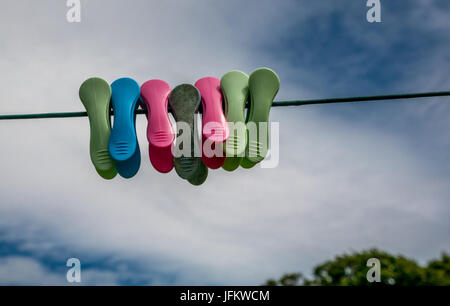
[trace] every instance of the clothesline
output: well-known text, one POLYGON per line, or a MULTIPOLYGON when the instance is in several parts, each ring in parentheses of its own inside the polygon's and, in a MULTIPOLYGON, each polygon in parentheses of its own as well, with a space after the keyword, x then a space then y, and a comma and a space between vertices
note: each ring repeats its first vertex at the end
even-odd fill
MULTIPOLYGON (((346 97, 340 98, 316 99, 303 100, 279 101, 273 102, 272 107, 291 106, 313 105, 318 104, 346 103, 353 102, 375 101, 388 100, 413 99, 420 98, 450 96, 450 91, 442 91, 440 92, 408 93, 409 94, 394 94, 371 96, 346 97)), ((46 113, 22 114, 0 115, 0 120, 38 119, 59 118, 87 117, 87 112, 61 112, 59 113, 46 113)), ((146 110, 142 109, 137 109, 136 114, 146 114, 146 110)))

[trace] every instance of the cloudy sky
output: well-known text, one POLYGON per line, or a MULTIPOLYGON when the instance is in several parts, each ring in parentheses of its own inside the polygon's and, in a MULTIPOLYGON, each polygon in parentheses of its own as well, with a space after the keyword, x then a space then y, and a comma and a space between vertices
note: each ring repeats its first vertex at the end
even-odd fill
MULTIPOLYGON (((313 266, 340 253, 375 247, 414 258, 423 263, 450 249, 450 105, 448 97, 404 101, 277 108, 272 110, 270 120, 280 122, 280 165, 273 169, 256 168, 228 173, 222 170, 211 171, 206 183, 197 188, 178 178, 174 171, 165 175, 157 173, 149 162, 145 136, 146 118, 139 116, 137 126, 143 157, 140 173, 130 181, 118 177, 111 182, 98 177, 89 159, 89 126, 86 118, 15 121, 0 121, 1 158, 0 167, 0 284, 66 284, 66 259, 76 256, 82 262, 82 284, 207 285, 256 285, 287 272, 301 271, 308 275, 313 266)), ((264 65, 273 69, 280 75, 281 89, 276 100, 300 99, 445 90, 450 90, 450 3, 445 0, 382 0, 382 24, 369 24, 365 18, 367 9, 365 0, 321 1, 202 0, 168 1, 82 0, 81 24, 67 23, 65 1, 2 0, 0 14, 0 114, 71 111, 84 109, 78 98, 78 87, 87 77, 98 76, 110 82, 127 75, 140 83, 153 78, 165 79, 173 87, 181 83, 192 83, 204 76, 219 77, 233 69, 249 72, 264 65)))

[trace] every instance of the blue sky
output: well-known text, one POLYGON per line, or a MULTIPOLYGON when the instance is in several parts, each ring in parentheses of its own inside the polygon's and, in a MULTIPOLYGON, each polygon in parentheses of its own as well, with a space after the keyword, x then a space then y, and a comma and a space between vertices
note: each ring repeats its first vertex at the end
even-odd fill
MULTIPOLYGON (((287 272, 301 271, 308 275, 314 265, 341 253, 375 247, 412 257, 422 263, 450 249, 449 233, 450 199, 450 106, 447 98, 432 98, 429 102, 405 101, 276 108, 271 111, 271 120, 280 122, 280 165, 274 169, 239 170, 235 172, 213 171, 204 185, 196 188, 179 179, 174 172, 163 176, 150 167, 146 145, 141 145, 143 160, 140 172, 133 180, 116 179, 108 183, 98 178, 90 163, 88 151, 89 124, 85 118, 0 122, 0 137, 3 149, 0 164, 0 284, 65 284, 66 259, 77 256, 82 264, 82 284, 205 285, 254 285, 287 272)), ((229 70, 238 69, 248 73, 260 66, 270 67, 279 74, 282 85, 277 100, 449 90, 450 86, 450 5, 448 1, 416 0, 382 0, 382 24, 367 23, 365 1, 255 1, 132 1, 82 1, 81 24, 67 24, 64 1, 43 1, 5 1, 0 16, 4 25, 0 30, 1 70, 0 114, 82 110, 77 95, 79 86, 88 77, 99 76, 111 82, 122 76, 131 76, 141 83, 152 78, 164 79, 174 87, 181 83, 192 83, 204 76, 220 77, 229 70)), ((138 117, 137 127, 140 143, 145 144, 146 118, 138 117)))

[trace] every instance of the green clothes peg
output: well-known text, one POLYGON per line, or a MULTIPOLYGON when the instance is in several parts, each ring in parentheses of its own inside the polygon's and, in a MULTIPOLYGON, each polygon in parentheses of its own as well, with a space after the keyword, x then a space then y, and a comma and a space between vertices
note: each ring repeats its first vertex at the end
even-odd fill
POLYGON ((246 139, 245 110, 245 103, 247 102, 249 91, 249 76, 242 72, 234 70, 225 74, 221 80, 221 87, 225 103, 225 115, 230 127, 230 135, 225 144, 224 148, 224 152, 226 155, 226 159, 222 168, 228 171, 232 171, 238 168, 246 149, 246 139))
POLYGON ((250 104, 248 112, 247 127, 247 145, 245 153, 245 157, 250 163, 243 163, 248 166, 252 163, 258 163, 264 159, 268 151, 269 135, 269 113, 274 99, 280 87, 280 81, 275 72, 268 68, 259 68, 252 73, 249 78, 250 104), (251 130, 255 128, 256 126, 256 133, 251 134, 251 130), (263 122, 263 126, 259 125, 263 122))
POLYGON ((203 163, 203 161, 200 166, 196 172, 192 177, 188 179, 189 183, 196 186, 202 185, 206 180, 208 175, 208 166, 207 168, 203 163))
POLYGON ((96 168, 97 173, 103 178, 107 180, 111 180, 112 179, 117 175, 117 171, 115 167, 105 171, 101 170, 100 170, 96 168))
POLYGON ((241 157, 229 156, 228 158, 227 156, 223 166, 221 167, 225 170, 230 172, 235 170, 238 168, 242 161, 243 157, 241 157))
POLYGON ((257 163, 254 163, 248 160, 247 158, 243 157, 240 162, 241 167, 243 167, 245 169, 249 169, 254 167, 257 163))
MULTIPOLYGON (((250 169, 254 167, 257 163, 253 162, 249 160, 248 160, 245 156, 240 159, 240 166, 245 169, 250 169)), ((248 120, 250 113, 251 112, 247 111, 246 118, 246 122, 248 122, 248 120)), ((247 131, 246 133, 246 139, 248 136, 247 131)), ((250 100, 250 97, 249 98, 250 100)))
MULTIPOLYGON (((173 115, 177 123, 178 137, 183 132, 179 130, 181 123, 188 127, 190 131, 184 131, 186 133, 190 132, 190 152, 188 152, 188 156, 183 155, 179 157, 174 157, 174 166, 177 173, 182 179, 189 179, 200 172, 197 171, 203 165, 201 157, 195 157, 195 145, 199 143, 193 140, 196 138, 194 126, 195 123, 194 117, 199 108, 201 99, 199 91, 193 85, 187 84, 182 84, 173 89, 169 97, 169 103, 171 107, 173 115)), ((180 144, 176 144, 177 148, 179 146, 181 151, 183 149, 184 143, 180 144)))
POLYGON ((98 78, 91 78, 83 82, 79 90, 79 96, 88 114, 90 126, 90 154, 91 160, 99 174, 106 179, 111 179, 115 177, 117 173, 115 167, 115 162, 110 155, 108 147, 111 130, 110 113, 110 104, 111 90, 110 86, 105 80, 98 78))

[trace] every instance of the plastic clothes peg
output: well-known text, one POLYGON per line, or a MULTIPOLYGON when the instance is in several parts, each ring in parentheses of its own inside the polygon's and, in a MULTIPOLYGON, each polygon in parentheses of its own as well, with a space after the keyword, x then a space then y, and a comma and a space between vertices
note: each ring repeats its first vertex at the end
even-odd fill
POLYGON ((187 84, 183 84, 174 88, 169 98, 169 103, 171 107, 173 115, 177 124, 178 136, 182 135, 182 133, 189 133, 189 139, 184 139, 183 143, 177 143, 176 147, 181 150, 180 155, 174 158, 174 164, 177 174, 184 179, 191 179, 203 165, 201 157, 195 155, 195 146, 199 144, 199 141, 195 141, 197 138, 195 134, 195 114, 197 113, 200 103, 200 93, 194 85, 187 84), (183 150, 185 145, 190 146, 190 150, 183 150), (182 128, 189 129, 189 130, 183 132, 182 128), (189 141, 187 145, 184 141, 189 141), (189 151, 185 155, 185 151, 189 151))
POLYGON ((169 173, 173 168, 173 156, 171 151, 171 147, 175 137, 168 113, 168 98, 171 91, 169 84, 162 80, 155 79, 145 82, 141 87, 141 95, 142 99, 145 104, 148 111, 148 115, 147 138, 149 142, 149 154, 151 163, 156 170, 162 173, 169 173))
POLYGON ((200 91, 203 111, 202 124, 202 158, 203 162, 208 168, 215 169, 219 168, 225 163, 225 154, 223 154, 223 145, 229 136, 229 128, 223 111, 222 98, 222 94, 220 86, 220 80, 213 77, 206 77, 199 80, 195 83, 195 87, 200 91), (211 143, 209 147, 214 151, 212 152, 205 152, 205 142, 211 143), (215 154, 219 151, 217 147, 221 148, 220 149, 219 155, 215 154))
POLYGON ((221 78, 221 87, 224 99, 226 121, 230 124, 230 135, 225 144, 224 148, 224 152, 226 155, 226 159, 222 168, 228 171, 232 171, 238 168, 245 153, 247 135, 245 121, 245 105, 247 101, 249 93, 248 85, 249 79, 248 75, 240 71, 235 70, 227 73, 221 78))
POLYGON ((244 160, 240 163, 245 167, 250 167, 254 164, 258 163, 264 159, 268 150, 269 136, 269 132, 268 128, 269 124, 269 113, 274 99, 280 87, 280 81, 275 72, 267 68, 259 68, 252 73, 249 78, 250 104, 247 116, 246 125, 247 123, 247 145, 244 160), (250 132, 251 128, 256 128, 256 135, 251 135, 250 132), (261 133, 265 134, 267 137, 260 137, 261 133), (263 122, 263 126, 259 125, 263 122))
POLYGON ((120 78, 111 84, 112 93, 111 98, 114 114, 114 122, 110 138, 109 145, 110 154, 116 161, 116 169, 121 176, 125 178, 132 178, 139 170, 141 161, 140 150, 138 143, 135 127, 136 110, 139 106, 140 94, 140 87, 137 82, 129 78, 120 78))
POLYGON ((203 184, 206 180, 208 176, 208 169, 201 161, 201 165, 200 166, 194 175, 190 178, 187 180, 193 185, 198 186, 203 184))
POLYGON ((111 179, 115 177, 117 173, 115 167, 115 161, 110 155, 108 147, 111 132, 110 111, 110 105, 111 89, 109 84, 104 80, 100 78, 90 78, 83 82, 79 90, 79 97, 87 112, 90 125, 90 154, 91 160, 97 171, 104 179, 111 179))

